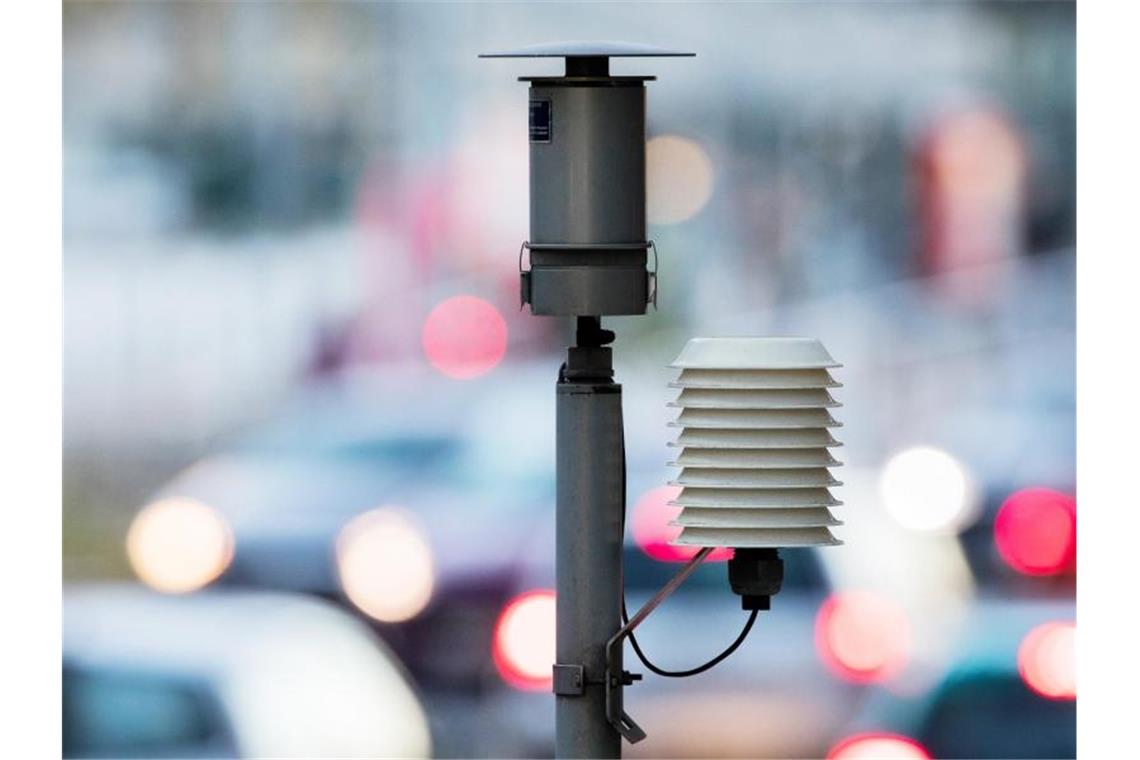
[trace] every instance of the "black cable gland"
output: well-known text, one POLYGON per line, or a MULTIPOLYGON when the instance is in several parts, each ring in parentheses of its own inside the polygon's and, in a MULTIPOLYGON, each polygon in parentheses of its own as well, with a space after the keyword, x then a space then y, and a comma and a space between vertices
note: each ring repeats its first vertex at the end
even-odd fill
POLYGON ((770 610, 770 597, 778 593, 782 585, 784 566, 776 548, 737 548, 728 563, 729 582, 733 592, 741 596, 743 610, 770 610))

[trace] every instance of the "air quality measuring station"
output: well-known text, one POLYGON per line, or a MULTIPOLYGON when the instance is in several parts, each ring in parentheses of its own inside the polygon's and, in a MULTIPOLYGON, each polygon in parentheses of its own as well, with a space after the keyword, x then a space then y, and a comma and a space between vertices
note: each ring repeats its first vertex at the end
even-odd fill
POLYGON ((695 338, 686 345, 672 366, 678 369, 675 457, 679 533, 675 543, 696 547, 696 553, 659 592, 631 616, 625 611, 622 563, 626 495, 622 387, 613 380, 612 331, 602 328, 601 317, 644 314, 657 297, 656 247, 646 234, 646 86, 655 76, 611 74, 611 58, 692 57, 691 53, 626 43, 567 42, 482 54, 486 58, 563 58, 563 76, 521 76, 529 84, 530 232, 519 252, 520 300, 534 315, 576 318, 576 333, 556 382, 556 661, 553 668, 556 720, 556 755, 561 758, 621 757, 621 741, 640 742, 647 734, 624 710, 623 690, 642 678, 624 669, 624 643, 628 639, 645 667, 660 676, 695 676, 725 659, 743 642, 761 610, 768 610, 784 576, 778 549, 838 544, 830 529, 840 523, 830 509, 840 504, 829 490, 839 484, 828 469, 841 464, 829 452, 835 445, 832 389, 839 386, 830 371, 840 366, 816 339, 804 338, 695 338), (653 665, 637 644, 634 631, 718 546, 732 548, 726 585, 740 597, 747 621, 733 645, 702 665, 686 671, 666 671, 653 665))

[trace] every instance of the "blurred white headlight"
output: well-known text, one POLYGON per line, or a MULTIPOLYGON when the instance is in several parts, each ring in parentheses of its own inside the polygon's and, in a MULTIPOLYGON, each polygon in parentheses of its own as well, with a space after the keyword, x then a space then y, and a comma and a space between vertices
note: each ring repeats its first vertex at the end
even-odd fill
POLYGON ((397 510, 386 507, 364 513, 351 520, 341 531, 336 544, 337 568, 342 589, 351 602, 367 615, 381 622, 399 622, 409 620, 421 612, 429 602, 434 588, 434 571, 431 551, 426 539, 409 517, 397 510))
POLYGON ((914 531, 941 533, 958 531, 967 526, 976 517, 976 501, 974 488, 965 467, 949 453, 935 447, 919 446, 896 453, 884 466, 880 479, 880 491, 886 510, 901 526, 914 531))
POLYGON ((232 561, 234 544, 231 530, 222 515, 215 509, 189 498, 169 497, 150 503, 135 516, 127 535, 126 550, 132 569, 145 584, 159 591, 169 593, 185 593, 201 588, 220 576, 232 561))

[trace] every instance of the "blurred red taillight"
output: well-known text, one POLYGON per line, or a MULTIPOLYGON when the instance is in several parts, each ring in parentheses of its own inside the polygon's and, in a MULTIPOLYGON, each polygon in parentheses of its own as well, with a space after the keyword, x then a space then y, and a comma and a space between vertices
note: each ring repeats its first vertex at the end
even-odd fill
POLYGON ((931 760, 929 753, 917 742, 902 735, 887 733, 861 733, 849 737, 835 745, 827 755, 827 760, 931 760))
POLYGON ((433 366, 448 377, 464 380, 487 374, 502 361, 507 349, 508 328, 505 321, 497 308, 485 300, 468 295, 459 295, 451 298, 437 305, 428 315, 422 329, 422 344, 425 355, 433 366))
MULTIPOLYGON (((680 535, 681 527, 669 524, 680 514, 681 508, 668 504, 680 494, 681 487, 666 485, 649 490, 638 499, 631 512, 631 534, 638 547, 650 558, 664 562, 688 562, 702 547, 674 545, 670 543, 680 535)), ((726 561, 732 557, 732 549, 718 547, 709 554, 705 561, 726 561)))
POLYGON ((1050 622, 1035 627, 1023 639, 1018 652, 1018 669, 1024 681, 1034 692, 1051 699, 1076 699, 1075 642, 1075 627, 1074 623, 1050 622))
POLYGON ((907 664, 910 647, 910 629, 907 614, 899 603, 885 596, 869 591, 847 591, 834 594, 825 601, 817 615, 815 633, 817 650, 825 665, 843 679, 859 683, 885 681, 900 672, 907 664))
POLYGON ((1043 488, 1029 488, 1014 493, 1002 504, 995 519, 994 536, 998 551, 1007 564, 1020 573, 1037 576, 1058 574, 1074 569, 1076 549, 1076 502, 1073 497, 1055 490, 1043 488))
POLYGON ((502 678, 513 687, 529 691, 549 690, 552 685, 552 668, 555 658, 556 609, 555 592, 549 588, 526 592, 515 597, 505 606, 495 625, 492 647, 493 660, 502 678))

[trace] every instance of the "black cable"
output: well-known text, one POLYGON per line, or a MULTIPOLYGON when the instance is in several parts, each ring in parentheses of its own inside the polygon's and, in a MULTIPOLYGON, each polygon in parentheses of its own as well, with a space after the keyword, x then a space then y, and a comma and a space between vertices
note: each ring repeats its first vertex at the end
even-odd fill
MULTIPOLYGON (((644 666, 650 671, 660 676, 677 678, 693 676, 704 672, 714 667, 735 652, 748 636, 758 616, 759 609, 753 609, 740 634, 725 650, 704 664, 687 670, 675 671, 666 670, 653 664, 643 652, 632 630, 627 636, 634 651, 644 666)), ((627 469, 624 430, 624 420, 621 427, 622 485, 623 506, 622 513, 622 534, 624 539, 626 508, 627 469)), ((621 616, 623 624, 628 624, 629 618, 626 606, 624 576, 622 582, 622 597, 621 616)))
MULTIPOLYGON (((632 631, 628 634, 628 638, 634 651, 644 666, 653 673, 666 677, 688 677, 705 672, 718 664, 735 652, 748 636, 757 618, 759 610, 754 609, 737 638, 724 650, 714 658, 703 664, 688 670, 678 671, 670 671, 660 668, 652 663, 642 651, 632 631)), ((623 622, 628 623, 628 618, 623 594, 622 616, 623 622)))

